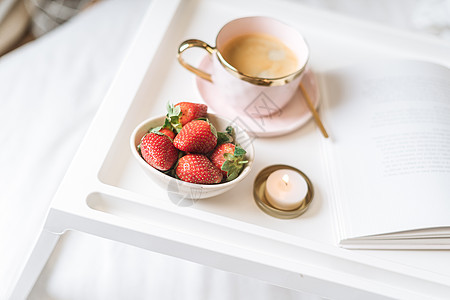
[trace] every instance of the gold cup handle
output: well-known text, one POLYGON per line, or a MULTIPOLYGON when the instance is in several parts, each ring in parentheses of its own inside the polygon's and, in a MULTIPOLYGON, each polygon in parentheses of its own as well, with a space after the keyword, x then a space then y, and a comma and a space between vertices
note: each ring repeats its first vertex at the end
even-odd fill
POLYGON ((182 53, 186 50, 190 48, 197 47, 205 49, 209 54, 213 54, 215 50, 216 49, 212 47, 206 43, 200 40, 194 39, 190 39, 181 43, 178 49, 178 60, 181 65, 196 75, 202 78, 211 82, 212 82, 212 79, 211 74, 205 72, 185 62, 183 58, 182 57, 182 53))

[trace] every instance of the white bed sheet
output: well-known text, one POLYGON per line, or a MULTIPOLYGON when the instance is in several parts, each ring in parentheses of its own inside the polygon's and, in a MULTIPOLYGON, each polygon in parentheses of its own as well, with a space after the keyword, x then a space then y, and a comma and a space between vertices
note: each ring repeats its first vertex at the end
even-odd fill
MULTIPOLYGON (((20 269, 42 226, 49 203, 85 132, 118 69, 150 1, 143 0, 104 0, 57 29, 5 56, 0 59, 0 299, 8 299, 14 276, 20 269)), ((84 234, 71 232, 65 235, 44 270, 30 295, 30 299, 275 299, 316 299, 316 296, 293 292, 242 276, 236 275, 84 234)), ((450 38, 450 1, 409 1, 303 0, 308 4, 326 9, 339 10, 348 14, 389 23, 393 26, 407 28, 450 38)))

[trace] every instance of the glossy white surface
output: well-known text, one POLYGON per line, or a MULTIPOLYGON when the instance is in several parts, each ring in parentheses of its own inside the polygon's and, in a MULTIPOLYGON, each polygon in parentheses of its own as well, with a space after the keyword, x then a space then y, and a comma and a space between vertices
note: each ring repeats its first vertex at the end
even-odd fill
MULTIPOLYGON (((125 1, 109 1, 103 3, 52 33, 0 59, 1 103, 2 145, 9 145, 1 148, 1 235, 3 243, 0 247, 2 270, 0 292, 1 297, 8 291, 11 276, 18 268, 42 224, 49 202, 90 122, 132 41, 132 32, 136 29, 147 4, 142 1, 139 5, 128 5, 125 1), (28 142, 34 148, 21 147, 24 135, 28 137, 28 142), (27 135, 32 127, 33 135, 27 135)), ((81 299, 85 298, 106 299, 140 298, 146 295, 169 299, 180 297, 184 299, 212 298, 217 299, 238 299, 250 293, 254 298, 263 299, 299 299, 307 296, 270 286, 261 282, 145 251, 132 247, 90 236, 71 233, 64 237, 41 276, 31 295, 30 299, 81 299), (179 283, 174 291, 172 283, 175 279, 179 283)), ((436 1, 427 6, 426 1, 346 1, 306 1, 316 6, 361 17, 413 30, 412 21, 421 19, 421 32, 432 31, 444 38, 449 29, 445 25, 445 10, 449 1, 436 1), (418 17, 421 10, 435 11, 435 18, 418 17), (447 4, 431 10, 436 3, 447 4)), ((446 280, 449 269, 444 262, 449 262, 447 252, 434 252, 431 258, 429 252, 376 251, 358 252, 351 252, 352 259, 369 264, 377 264, 382 268, 391 269, 391 261, 395 262, 395 272, 410 273, 412 261, 415 273, 430 279, 424 286, 431 291, 441 291, 432 281, 446 280)), ((326 204, 321 199, 325 196, 320 191, 317 200, 305 216, 295 222, 300 226, 286 226, 283 221, 263 217, 264 227, 277 231, 286 231, 288 237, 297 235, 320 244, 329 244, 332 240, 326 204), (310 231, 304 228, 314 228, 318 230, 310 231)), ((257 149, 268 146, 275 151, 283 150, 282 143, 291 138, 299 140, 306 153, 310 143, 317 144, 321 135, 310 122, 306 127, 289 136, 257 141, 257 149)), ((251 215, 239 214, 240 209, 249 209, 249 203, 236 201, 227 205, 219 200, 214 204, 197 206, 195 210, 210 212, 220 211, 224 216, 257 224, 261 218, 256 208, 251 215)), ((364 51, 373 49, 374 44, 361 45, 355 39, 364 37, 364 31, 356 31, 353 37, 338 38, 339 27, 326 34, 312 27, 310 33, 318 36, 312 39, 316 51, 321 48, 319 40, 325 36, 337 45, 344 41, 362 51, 356 58, 364 57, 364 51)), ((122 175, 103 175, 108 184, 140 192, 140 183, 127 179, 127 174, 134 174, 134 169, 125 164, 122 175)), ((155 85, 162 84, 163 94, 175 97, 196 97, 195 88, 185 91, 157 81, 155 85)), ((350 264, 347 271, 376 280, 387 275, 380 268, 367 273, 361 265, 350 264)), ((347 61, 334 61, 334 56, 324 56, 314 62, 315 69, 322 71, 347 61)), ((301 169, 314 176, 313 181, 321 177, 315 162, 300 158, 301 169)), ((311 255, 311 261, 346 269, 346 265, 316 253, 311 255)), ((212 17, 200 13, 204 18, 188 29, 198 37, 200 21, 213 21, 212 17)), ((262 154, 255 168, 259 169, 274 159, 268 154, 262 154)), ((164 76, 177 73, 179 66, 161 72, 164 76)), ((409 43, 393 55, 408 53, 409 43)), ((342 55, 345 51, 337 46, 334 55, 342 55)), ((254 6, 242 4, 242 9, 256 10, 254 6)), ((140 116, 155 112, 149 106, 140 116)), ((383 54, 390 50, 381 46, 376 50, 383 54)), ((288 12, 286 17, 295 20, 295 12, 288 12)), ((291 163, 285 156, 276 162, 291 163)), ((346 279, 332 272, 330 276, 342 280, 346 279)), ((392 274, 387 280, 398 279, 397 275, 392 274)), ((114 212, 114 203, 110 200, 110 209, 114 212)), ((373 35, 374 43, 382 36, 373 35)), ((145 219, 145 211, 141 211, 140 217, 145 219)), ((174 79, 186 79, 187 74, 174 79)), ((187 81, 190 88, 194 85, 192 81, 187 81)), ((345 257, 347 252, 338 250, 345 257)), ((361 289, 370 287, 360 284, 361 289)))

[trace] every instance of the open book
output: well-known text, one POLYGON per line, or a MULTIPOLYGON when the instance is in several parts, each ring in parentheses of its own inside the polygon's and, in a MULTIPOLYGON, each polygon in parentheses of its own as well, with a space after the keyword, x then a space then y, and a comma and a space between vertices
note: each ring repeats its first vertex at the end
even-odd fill
POLYGON ((426 62, 386 60, 340 69, 326 74, 323 79, 324 93, 323 120, 332 139, 324 141, 325 163, 329 176, 332 210, 335 215, 337 235, 341 247, 359 249, 450 249, 450 68, 426 62))

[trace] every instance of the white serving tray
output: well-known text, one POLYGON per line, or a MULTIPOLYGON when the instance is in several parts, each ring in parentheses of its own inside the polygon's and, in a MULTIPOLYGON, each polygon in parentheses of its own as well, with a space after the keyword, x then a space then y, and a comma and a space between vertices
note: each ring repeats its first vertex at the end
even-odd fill
MULTIPOLYGON (((450 45, 435 39, 398 31, 308 8, 291 1, 211 1, 201 0, 169 1, 155 0, 125 61, 68 171, 53 202, 51 213, 65 212, 85 222, 76 229, 114 239, 111 228, 124 233, 120 240, 134 245, 264 280, 280 286, 309 292, 333 299, 367 299, 381 296, 410 299, 430 296, 438 298, 450 295, 450 251, 352 251, 339 248, 336 244, 320 150, 322 136, 312 121, 289 135, 254 140, 256 158, 251 174, 234 189, 220 196, 183 205, 173 203, 169 198, 167 191, 150 181, 132 158, 128 141, 134 127, 148 117, 165 114, 165 103, 191 100, 202 101, 196 88, 194 75, 182 68, 176 60, 177 48, 181 41, 190 38, 198 38, 214 45, 215 36, 222 25, 234 18, 252 15, 272 16, 292 25, 305 35, 311 49, 311 66, 319 79, 327 70, 369 59, 384 57, 418 58, 450 66, 450 45), (315 197, 308 211, 298 219, 286 220, 276 219, 265 214, 257 207, 252 196, 253 180, 259 171, 270 165, 280 163, 295 166, 309 176, 315 188, 315 197)), ((187 59, 198 64, 205 53, 197 53, 187 59)), ((62 231, 55 225, 54 232, 62 231)))

